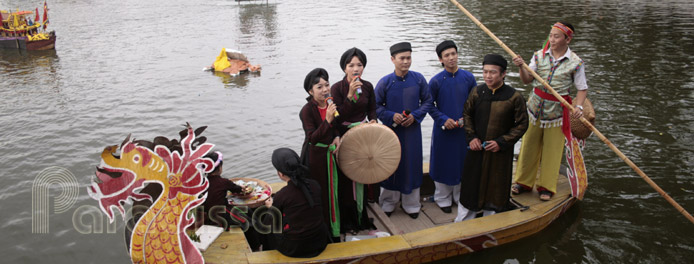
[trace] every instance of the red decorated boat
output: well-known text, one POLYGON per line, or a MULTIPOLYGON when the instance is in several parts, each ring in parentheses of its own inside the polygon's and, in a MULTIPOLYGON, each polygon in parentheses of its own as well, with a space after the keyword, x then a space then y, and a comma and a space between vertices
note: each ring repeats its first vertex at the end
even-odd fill
POLYGON ((34 11, 18 11, 14 12, 10 11, 0 10, 0 20, 2 24, 0 26, 0 48, 32 50, 48 50, 55 49, 56 36, 54 31, 46 31, 46 27, 48 23, 47 10, 48 10, 45 2, 43 20, 39 21, 40 20, 38 8, 34 11), (35 19, 30 18, 35 15, 35 19))

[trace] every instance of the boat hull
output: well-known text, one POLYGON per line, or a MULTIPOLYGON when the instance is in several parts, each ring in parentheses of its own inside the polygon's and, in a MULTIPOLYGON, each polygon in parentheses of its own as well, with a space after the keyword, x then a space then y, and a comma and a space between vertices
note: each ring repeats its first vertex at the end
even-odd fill
MULTIPOLYGON (((393 236, 332 244, 319 256, 307 259, 287 257, 276 251, 252 252, 246 242, 242 231, 234 227, 231 232, 226 232, 203 254, 207 262, 214 263, 405 263, 424 263, 470 253, 516 241, 537 233, 545 228, 568 210, 578 200, 570 195, 568 181, 564 178, 559 181, 557 194, 549 202, 540 202, 536 192, 515 196, 516 201, 529 206, 493 215, 456 223, 444 224, 408 233, 395 232, 393 236), (221 244, 227 244, 228 248, 220 247, 221 244)), ((376 218, 394 218, 385 216, 382 212, 375 212, 381 208, 375 205, 370 208, 376 218)))
POLYGON ((50 50, 55 49, 56 38, 55 34, 50 34, 49 39, 44 40, 32 41, 28 41, 27 37, 0 37, 0 48, 9 49, 35 50, 50 50))
POLYGON ((26 47, 27 50, 50 50, 55 49, 56 36, 53 34, 46 40, 41 40, 37 41, 27 42, 26 47))

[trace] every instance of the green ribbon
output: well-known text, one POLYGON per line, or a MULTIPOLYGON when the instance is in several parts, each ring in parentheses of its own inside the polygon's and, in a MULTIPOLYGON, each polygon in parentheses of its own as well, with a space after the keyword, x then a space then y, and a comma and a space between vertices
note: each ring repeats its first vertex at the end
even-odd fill
MULTIPOLYGON (((354 182, 355 184, 355 192, 357 205, 358 217, 358 222, 361 227, 361 223, 363 208, 363 202, 364 186, 363 184, 354 182)), ((353 122, 346 127, 350 129, 358 125, 362 124, 362 122, 353 122)))
POLYGON ((363 122, 354 122, 350 124, 346 127, 349 129, 354 127, 362 123, 363 122))
POLYGON ((339 208, 337 204, 338 196, 338 183, 337 174, 338 176, 337 168, 335 162, 334 155, 331 154, 336 148, 335 144, 327 145, 319 142, 314 146, 327 148, 327 158, 328 178, 329 192, 330 214, 330 221, 332 236, 336 237, 340 236, 340 215, 339 208))
POLYGON ((351 98, 349 99, 354 103, 356 103, 358 101, 359 97, 359 93, 356 93, 355 96, 354 96, 351 98), (354 98, 355 97, 357 98, 354 98))
POLYGON ((361 183, 353 182, 355 183, 356 191, 355 190, 356 195, 356 199, 358 214, 358 221, 360 227, 362 225, 361 221, 362 217, 362 212, 364 207, 363 205, 364 189, 364 185, 361 183))

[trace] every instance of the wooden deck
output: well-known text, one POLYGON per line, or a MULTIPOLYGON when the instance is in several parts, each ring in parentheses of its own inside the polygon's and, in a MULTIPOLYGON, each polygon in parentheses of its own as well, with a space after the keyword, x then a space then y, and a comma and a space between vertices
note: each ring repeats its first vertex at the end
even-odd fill
MULTIPOLYGON (((506 212, 457 223, 452 223, 457 213, 457 206, 452 206, 453 212, 449 214, 443 213, 434 202, 422 202, 422 209, 417 219, 412 219, 397 206, 390 217, 386 216, 377 204, 369 203, 368 208, 369 217, 374 219, 374 224, 378 230, 391 233, 392 237, 329 244, 325 251, 317 257, 306 259, 286 257, 276 251, 251 252, 242 231, 236 229, 222 234, 203 255, 207 263, 298 263, 302 262, 315 263, 335 262, 344 263, 351 262, 368 263, 372 262, 385 263, 399 263, 406 260, 416 263, 426 262, 475 251, 485 247, 501 245, 538 232, 548 225, 576 201, 570 197, 569 183, 564 175, 558 177, 557 193, 550 202, 540 201, 538 191, 528 192, 511 198, 527 208, 513 210, 506 212), (467 242, 478 243, 477 247, 467 246, 467 242), (479 243, 478 239, 486 239, 479 243)), ((272 183, 273 192, 281 189, 286 183, 272 183)), ((365 234, 369 231, 363 231, 359 234, 365 234)), ((422 194, 423 198, 428 194, 422 194)))
MULTIPOLYGON (((371 212, 382 212, 379 206, 373 203, 369 203, 370 211, 369 217, 374 217, 374 223, 378 222, 377 226, 379 230, 383 230, 393 234, 402 234, 414 232, 436 226, 452 223, 457 215, 457 206, 453 205, 451 214, 444 213, 436 203, 432 202, 422 202, 422 208, 419 217, 415 219, 410 218, 398 205, 389 218, 384 213, 382 217, 375 217, 371 212), (400 227, 395 230, 385 229, 381 228, 389 226, 400 227)), ((535 189, 533 192, 529 192, 518 195, 512 195, 512 198, 523 206, 534 207, 545 202, 539 200, 539 194, 535 189)), ((569 184, 566 176, 560 175, 557 187, 558 189, 562 188, 569 189, 569 184)), ((558 199, 561 197, 556 197, 552 199, 558 199)))

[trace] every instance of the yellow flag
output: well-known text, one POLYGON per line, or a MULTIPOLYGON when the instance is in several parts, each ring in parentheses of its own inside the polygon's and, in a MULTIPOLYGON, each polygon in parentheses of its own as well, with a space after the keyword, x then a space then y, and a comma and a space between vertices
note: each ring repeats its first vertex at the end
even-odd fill
POLYGON ((19 22, 17 13, 14 14, 14 18, 13 25, 14 23, 14 28, 18 28, 19 26, 19 22))
POLYGON ((221 52, 216 59, 214 63, 214 70, 217 71, 222 71, 227 68, 231 66, 230 62, 228 61, 227 56, 226 50, 224 47, 221 51, 221 52))

